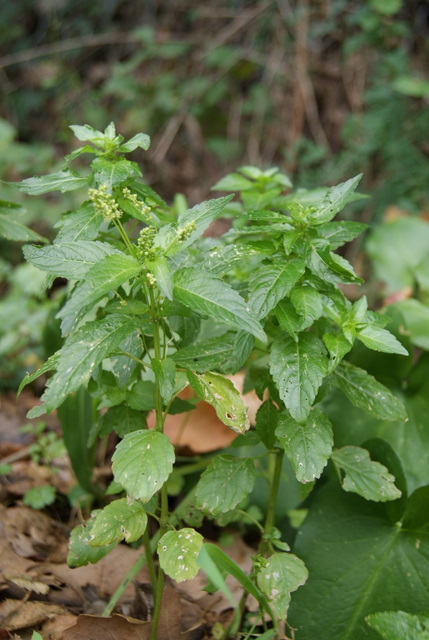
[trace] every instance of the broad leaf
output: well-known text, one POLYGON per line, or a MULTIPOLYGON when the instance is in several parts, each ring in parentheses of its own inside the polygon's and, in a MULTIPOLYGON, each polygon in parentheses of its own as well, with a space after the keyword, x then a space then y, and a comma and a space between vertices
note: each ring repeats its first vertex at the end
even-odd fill
POLYGON ((184 528, 178 531, 170 531, 163 535, 159 541, 157 548, 160 565, 164 572, 176 581, 180 582, 194 578, 199 570, 197 559, 203 544, 203 536, 191 528, 184 528))
POLYGON ((70 534, 69 551, 67 558, 67 562, 70 567, 75 568, 85 566, 90 563, 95 564, 104 557, 117 546, 116 542, 103 547, 94 548, 90 546, 91 529, 95 518, 99 511, 96 511, 91 514, 91 520, 87 521, 84 525, 79 525, 73 528, 70 534))
POLYGON ((429 307, 416 299, 412 298, 411 299, 403 300, 395 304, 389 308, 399 312, 402 319, 402 324, 405 328, 407 334, 413 344, 429 352, 429 307))
POLYGON ((96 143, 104 142, 105 138, 105 134, 100 131, 95 129, 89 125, 70 125, 69 127, 73 132, 76 138, 81 141, 88 141, 96 143))
POLYGON ((429 615, 417 615, 408 613, 404 611, 386 611, 371 614, 366 617, 366 621, 372 629, 376 630, 384 640, 429 640, 429 615))
POLYGON ((96 516, 92 525, 89 542, 92 547, 100 547, 124 540, 127 542, 132 542, 138 540, 143 534, 147 525, 147 516, 141 503, 137 501, 130 501, 126 498, 122 498, 114 501, 103 508, 96 516))
POLYGON ((59 277, 75 280, 82 279, 90 268, 109 255, 117 254, 121 255, 121 252, 110 245, 110 244, 97 241, 78 241, 58 243, 44 247, 37 247, 33 245, 28 245, 23 248, 23 252, 26 259, 38 268, 59 277))
POLYGON ((323 340, 329 352, 330 359, 329 372, 332 372, 337 367, 344 357, 352 348, 352 343, 341 333, 332 334, 328 333, 323 335, 323 340))
POLYGON ((392 420, 406 420, 406 414, 403 403, 389 391, 389 389, 380 383, 363 369, 356 367, 348 362, 344 361, 336 368, 334 373, 336 382, 352 403, 371 414, 381 419, 392 420))
POLYGON ((331 458, 335 465, 342 470, 345 474, 342 484, 344 490, 357 493, 368 500, 379 501, 384 502, 390 500, 395 500, 401 497, 401 491, 394 485, 395 477, 391 474, 385 466, 377 462, 372 461, 367 450, 359 447, 351 446, 347 446, 332 453, 331 458))
POLYGON ((119 151, 123 153, 128 153, 133 151, 138 148, 140 148, 144 150, 148 150, 150 146, 150 137, 143 133, 138 133, 126 142, 119 147, 119 151))
POLYGON ((168 437, 160 432, 153 430, 139 430, 126 435, 117 446, 112 458, 114 479, 126 489, 128 495, 143 502, 147 502, 159 490, 166 481, 171 473, 175 457, 174 449, 168 437))
POLYGON ((261 440, 267 448, 268 450, 273 448, 275 446, 276 440, 275 432, 279 421, 279 411, 271 400, 265 400, 259 408, 256 415, 256 430, 261 440))
POLYGON ((19 190, 31 195, 38 195, 54 191, 59 191, 62 193, 74 190, 82 187, 88 185, 88 178, 79 176, 76 172, 67 169, 49 175, 38 177, 32 177, 15 184, 19 190))
POLYGON ((368 325, 363 328, 357 330, 356 337, 370 349, 387 353, 394 353, 402 355, 408 355, 408 352, 396 338, 395 336, 385 329, 372 325, 368 325))
POLYGON ((61 405, 66 397, 88 381, 93 370, 105 358, 114 351, 127 334, 135 329, 138 323, 136 319, 131 320, 125 316, 112 316, 103 320, 90 322, 74 333, 65 343, 61 350, 56 373, 49 381, 48 386, 42 397, 44 410, 49 412, 61 405))
POLYGON ((317 207, 316 211, 308 216, 309 221, 314 225, 319 225, 331 221, 339 211, 341 211, 350 199, 358 184, 363 175, 360 174, 355 177, 344 182, 329 189, 325 196, 321 205, 317 207))
POLYGON ((293 418, 299 422, 305 421, 309 413, 323 379, 328 370, 328 360, 323 342, 311 333, 305 333, 300 336, 298 343, 283 334, 274 340, 272 347, 270 370, 281 397, 293 418))
POLYGON ((89 240, 93 240, 97 237, 100 227, 103 222, 103 218, 101 214, 97 213, 92 202, 86 201, 79 209, 64 216, 56 225, 60 227, 54 243, 75 242, 89 240))
POLYGON ((221 277, 227 273, 235 265, 241 260, 256 254, 256 253, 253 249, 245 247, 239 247, 234 244, 229 244, 223 247, 217 247, 209 252, 204 261, 202 267, 213 275, 216 276, 221 277))
POLYGON ((198 313, 215 319, 235 328, 244 330, 260 339, 265 340, 265 335, 256 317, 248 308, 246 304, 237 291, 221 280, 214 277, 209 274, 194 268, 184 268, 176 272, 173 279, 174 285, 173 293, 174 299, 198 313))
POLYGON ((0 235, 9 240, 21 242, 33 241, 46 242, 46 238, 45 238, 22 223, 17 218, 25 212, 24 208, 17 204, 1 200, 0 201, 0 235))
POLYGON ((32 374, 26 374, 26 375, 21 382, 17 392, 18 397, 25 386, 35 380, 43 374, 56 369, 58 366, 59 361, 61 352, 57 350, 53 355, 49 357, 47 361, 32 374))
POLYGON ((336 221, 324 224, 318 228, 318 233, 319 235, 329 241, 331 249, 334 250, 342 246, 346 243, 351 241, 365 231, 368 227, 368 225, 359 222, 343 221, 336 221))
POLYGON ((279 415, 279 424, 276 430, 276 435, 293 467, 299 482, 306 483, 319 478, 331 454, 333 445, 333 433, 332 426, 328 418, 317 406, 310 414, 304 424, 299 423, 285 413, 279 415))
POLYGON ((137 164, 126 159, 122 159, 115 161, 110 161, 103 157, 97 157, 91 164, 97 184, 107 185, 110 190, 117 185, 125 181, 129 178, 141 177, 141 172, 137 164))
POLYGON ((298 314, 295 308, 289 299, 282 300, 275 308, 274 312, 281 328, 288 332, 289 335, 296 341, 298 341, 298 335, 300 331, 302 331, 304 322, 303 318, 298 314))
POLYGON ((416 269, 428 254, 429 238, 429 226, 427 222, 416 216, 411 216, 406 218, 401 218, 392 222, 376 225, 366 241, 366 249, 372 261, 376 279, 383 281, 387 286, 387 293, 392 293, 415 285, 416 269))
POLYGON ((364 617, 374 612, 402 609, 412 613, 419 613, 427 609, 429 586, 429 496, 426 488, 411 495, 401 524, 392 523, 386 515, 386 504, 367 501, 355 495, 346 493, 330 484, 316 495, 311 509, 298 534, 294 551, 305 563, 309 572, 308 582, 293 595, 287 622, 296 629, 295 640, 307 640, 313 637, 322 640, 379 640, 379 634, 367 626, 364 617), (414 512, 419 518, 412 517, 414 512))
POLYGON ((277 617, 281 620, 286 620, 291 597, 291 592, 295 591, 306 582, 308 576, 308 572, 303 561, 292 553, 276 553, 269 557, 266 563, 259 571, 257 575, 258 586, 267 597, 277 617))
POLYGON ((353 283, 360 284, 364 281, 356 275, 351 264, 345 259, 331 251, 329 245, 326 241, 318 240, 311 243, 307 252, 307 265, 314 274, 329 283, 338 284, 339 282, 346 283, 353 283))
POLYGON ((166 258, 163 256, 157 256, 155 260, 151 261, 146 261, 146 266, 150 272, 154 275, 157 285, 160 290, 162 295, 170 300, 173 300, 173 286, 171 270, 166 258))
POLYGON ((250 425, 247 413, 247 408, 240 394, 231 381, 219 374, 210 372, 199 374, 188 371, 188 377, 191 387, 196 391, 200 398, 213 406, 219 419, 225 424, 238 433, 242 433, 248 430, 250 425))
POLYGON ((198 373, 202 373, 220 367, 232 354, 236 337, 234 334, 228 333, 223 336, 212 338, 187 346, 173 354, 172 357, 178 366, 194 370, 198 373))
POLYGON ((119 352, 125 352, 130 355, 120 355, 116 356, 111 359, 112 371, 117 380, 119 388, 123 389, 127 386, 133 373, 136 369, 137 363, 134 358, 141 358, 143 347, 141 338, 137 330, 128 334, 121 343, 118 348, 119 352))
MULTIPOLYGON (((398 454, 403 464, 410 491, 429 483, 429 430, 427 426, 427 417, 429 413, 429 399, 428 394, 403 398, 408 419, 406 423, 402 420, 395 422, 379 419, 352 405, 339 389, 335 389, 332 393, 324 402, 324 409, 327 413, 334 427, 336 446, 359 445, 374 437, 381 438, 389 443, 398 454)), ((396 471, 393 466, 391 471, 397 475, 396 471)))
POLYGON ((62 321, 61 325, 63 334, 64 335, 74 329, 80 319, 82 319, 86 312, 109 293, 113 291, 131 278, 139 274, 141 270, 141 265, 133 258, 124 254, 107 256, 88 270, 85 276, 85 282, 76 288, 67 302, 57 315, 62 321))
POLYGON ((162 398, 165 404, 169 402, 174 394, 175 378, 176 368, 174 360, 170 358, 167 358, 160 360, 153 358, 151 363, 156 380, 159 386, 159 390, 162 398))
POLYGON ((254 461, 250 458, 238 458, 227 455, 218 455, 210 464, 202 475, 197 485, 196 495, 197 501, 197 508, 214 516, 227 512, 233 509, 252 491, 256 476, 254 461))
POLYGON ((297 286, 292 289, 290 293, 290 299, 297 312, 303 319, 303 329, 312 325, 314 321, 318 319, 323 314, 323 297, 317 290, 310 286, 304 286, 297 286))
POLYGON ((261 265, 250 279, 249 286, 250 291, 249 300, 249 305, 252 310, 259 319, 265 318, 268 313, 285 297, 303 274, 305 269, 304 262, 297 258, 283 264, 277 264, 261 265))
POLYGON ((95 441, 95 436, 103 437, 110 434, 113 431, 122 438, 129 433, 142 429, 145 425, 145 421, 144 414, 140 411, 130 408, 127 404, 123 403, 112 407, 105 413, 101 417, 97 426, 98 427, 94 437, 91 432, 91 441, 88 443, 90 447, 95 441))
POLYGON ((185 228, 189 224, 195 225, 189 236, 181 242, 174 252, 182 250, 192 244, 198 238, 202 235, 212 221, 216 219, 228 203, 232 200, 233 195, 210 200, 199 204, 178 215, 177 226, 178 230, 185 228))
POLYGON ((252 352, 255 342, 254 336, 245 331, 239 331, 235 336, 235 338, 232 350, 226 361, 222 364, 221 369, 223 373, 230 373, 235 374, 241 369, 246 362, 252 352))

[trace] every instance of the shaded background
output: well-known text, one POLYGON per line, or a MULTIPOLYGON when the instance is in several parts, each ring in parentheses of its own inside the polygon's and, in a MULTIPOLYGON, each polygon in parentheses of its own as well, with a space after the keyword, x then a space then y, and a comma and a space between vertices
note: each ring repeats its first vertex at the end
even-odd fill
POLYGON ((263 167, 278 165, 291 176, 297 186, 332 184, 363 171, 365 187, 373 196, 365 214, 369 222, 391 204, 415 213, 428 207, 429 131, 428 27, 429 4, 420 0, 221 0, 210 4, 189 0, 103 0, 89 4, 84 0, 22 0, 1 3, 0 12, 0 113, 1 177, 13 180, 49 170, 74 144, 68 125, 87 123, 102 129, 113 119, 119 131, 129 137, 142 130, 152 137, 150 153, 134 157, 145 164, 147 181, 170 201, 176 192, 183 192, 192 204, 206 197, 212 184, 231 169, 248 162, 263 167))

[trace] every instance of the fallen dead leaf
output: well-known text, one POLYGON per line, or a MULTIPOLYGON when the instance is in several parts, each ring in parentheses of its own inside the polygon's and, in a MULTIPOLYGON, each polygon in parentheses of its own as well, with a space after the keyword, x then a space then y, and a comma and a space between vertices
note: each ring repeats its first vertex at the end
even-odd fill
POLYGON ((108 638, 112 640, 148 640, 152 623, 145 622, 117 614, 110 617, 93 616, 86 614, 79 616, 75 625, 65 630, 63 636, 64 640, 81 640, 84 638, 88 640, 105 640, 108 638))
POLYGON ((41 624, 50 618, 67 613, 63 606, 37 601, 19 601, 11 599, 5 599, 0 605, 0 622, 2 627, 10 631, 15 630, 24 629, 28 627, 33 627, 41 624))

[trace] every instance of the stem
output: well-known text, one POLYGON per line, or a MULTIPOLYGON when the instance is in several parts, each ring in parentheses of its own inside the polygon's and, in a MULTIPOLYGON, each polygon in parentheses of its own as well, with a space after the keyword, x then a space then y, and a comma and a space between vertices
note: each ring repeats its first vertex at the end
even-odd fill
MULTIPOLYGON (((125 576, 117 588, 115 592, 106 605, 102 614, 102 616, 106 617, 110 615, 127 587, 131 584, 134 579, 140 572, 146 564, 148 554, 145 545, 145 553, 141 554, 131 568, 125 575, 125 576)), ((154 552, 158 543, 159 536, 158 532, 151 540, 149 553, 154 552)))
MULTIPOLYGON (((159 566, 155 595, 155 603, 151 631, 149 638, 149 640, 156 640, 159 620, 161 611, 164 582, 165 575, 163 570, 159 566)), ((166 484, 164 484, 161 490, 161 513, 159 535, 161 539, 168 529, 168 496, 166 484)))
POLYGON ((270 456, 272 461, 274 456, 274 464, 271 473, 271 483, 269 499, 267 512, 264 529, 264 535, 261 542, 260 549, 260 553, 263 555, 267 555, 270 550, 271 545, 270 540, 274 528, 275 516, 275 511, 278 492, 281 475, 284 452, 282 449, 276 449, 270 456))
POLYGON ((153 557, 153 551, 151 541, 149 537, 148 529, 147 526, 143 535, 144 553, 145 557, 153 590, 155 590, 157 585, 157 576, 154 562, 153 557))
POLYGON ((136 257, 135 249, 128 237, 127 233, 126 233, 122 224, 119 220, 113 220, 114 223, 119 232, 120 235, 124 243, 127 247, 131 255, 131 256, 136 257))

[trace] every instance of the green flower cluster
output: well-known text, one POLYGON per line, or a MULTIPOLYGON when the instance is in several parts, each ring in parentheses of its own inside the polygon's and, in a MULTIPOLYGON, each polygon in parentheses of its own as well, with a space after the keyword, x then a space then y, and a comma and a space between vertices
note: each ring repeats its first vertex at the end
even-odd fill
POLYGON ((122 212, 113 195, 107 191, 107 185, 102 185, 97 189, 93 188, 89 189, 89 196, 93 203, 96 211, 102 215, 105 220, 110 222, 116 219, 120 219, 122 216, 122 212))
POLYGON ((145 259, 152 260, 156 257, 156 251, 153 247, 156 231, 154 227, 146 227, 140 231, 139 237, 137 241, 138 252, 141 257, 145 259))

